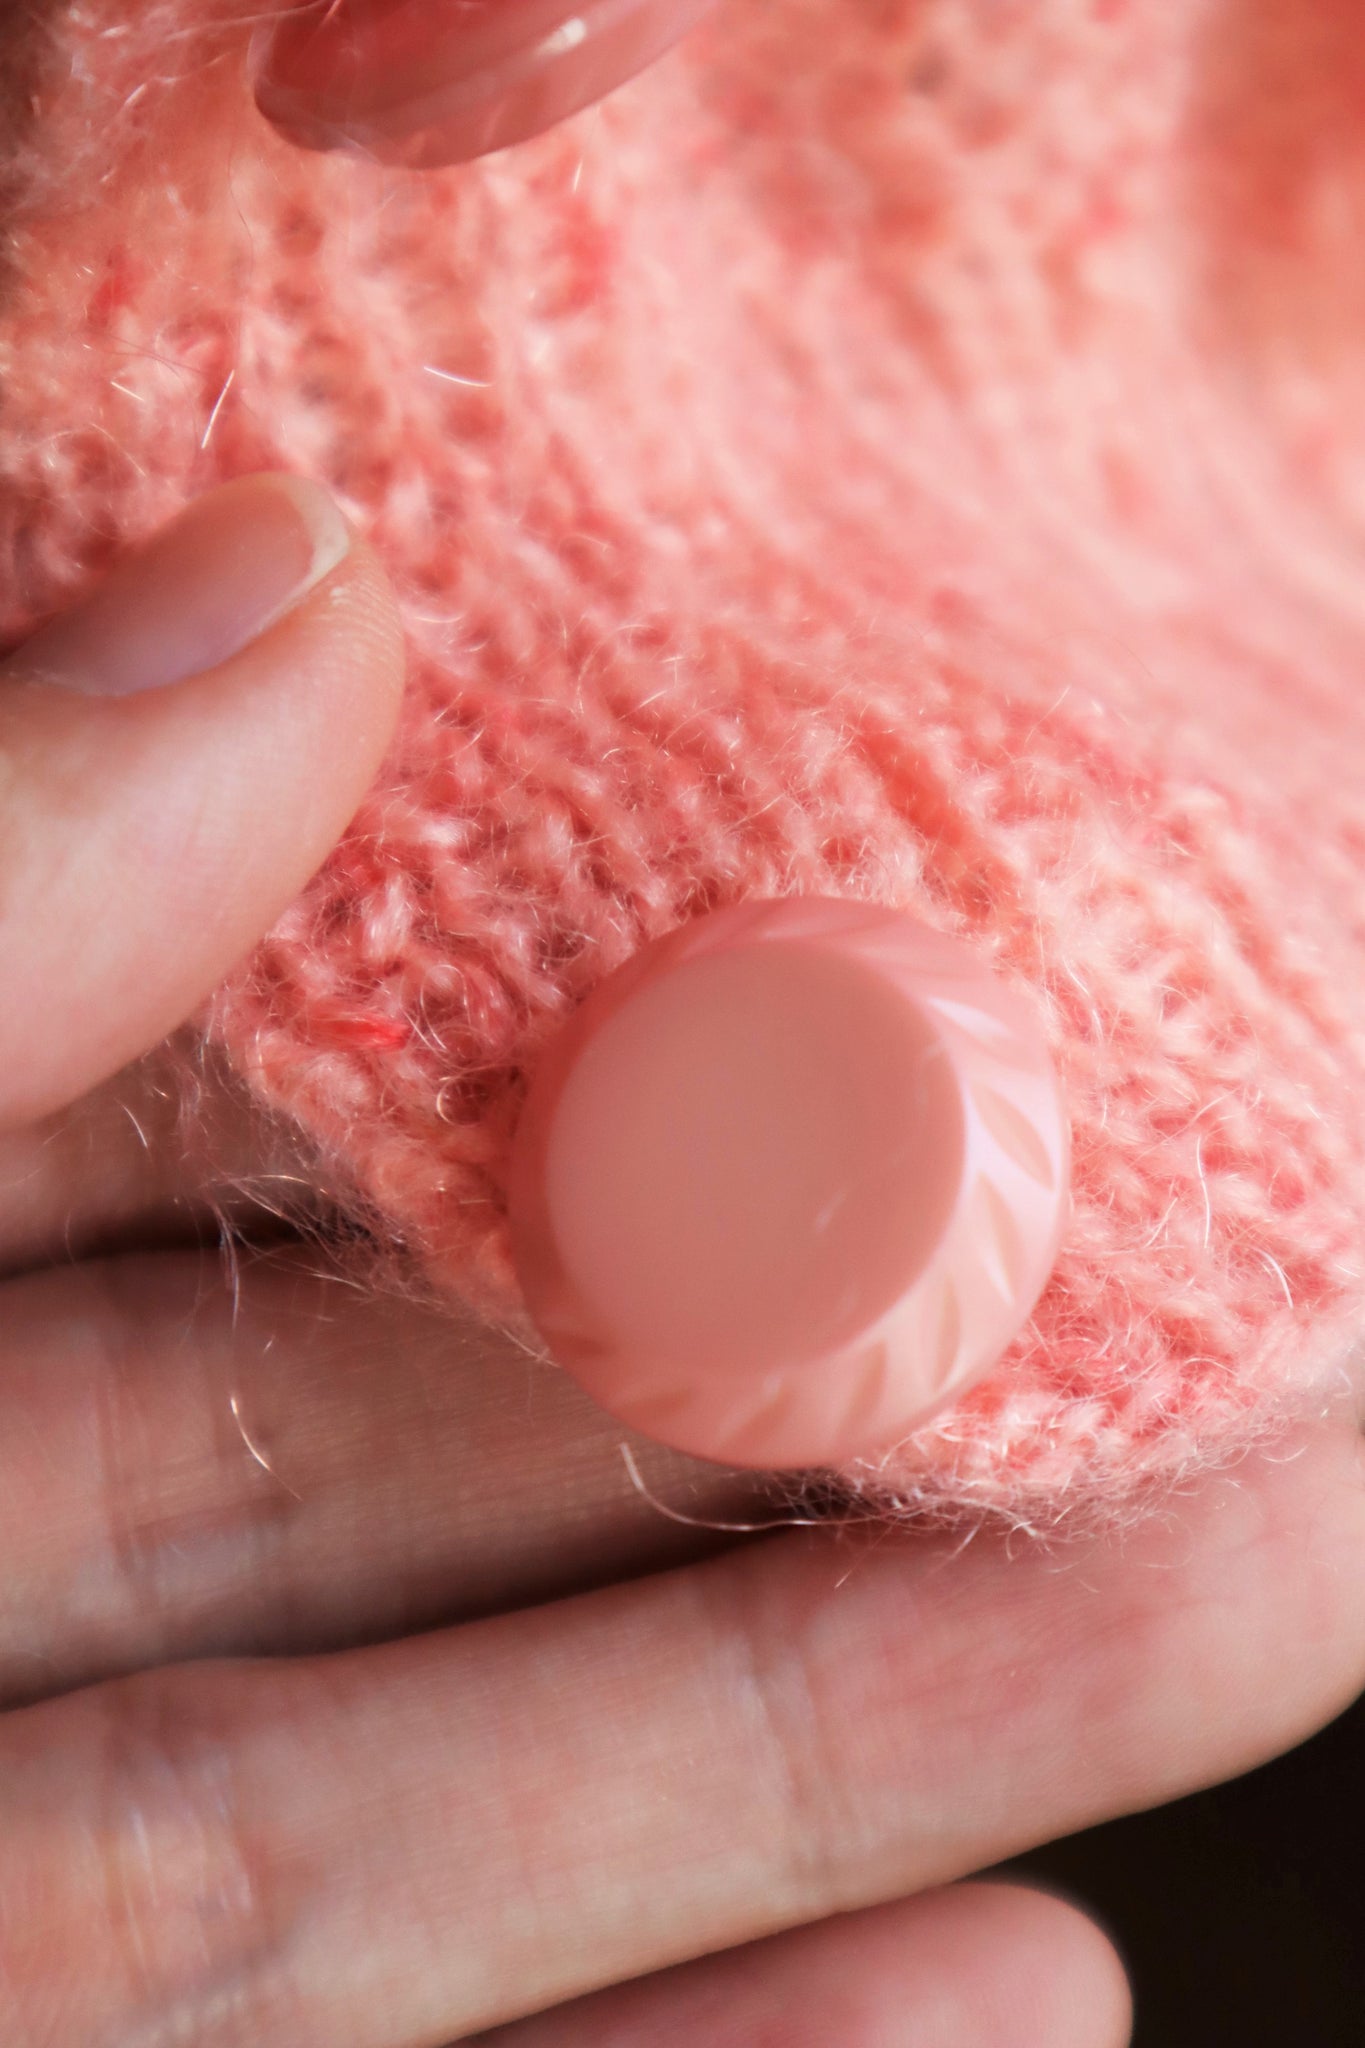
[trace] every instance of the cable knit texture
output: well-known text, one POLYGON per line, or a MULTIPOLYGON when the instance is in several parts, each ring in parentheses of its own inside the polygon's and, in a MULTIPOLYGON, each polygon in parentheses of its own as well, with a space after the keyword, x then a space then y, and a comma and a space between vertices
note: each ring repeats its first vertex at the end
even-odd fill
POLYGON ((1 578, 9 641, 213 480, 279 466, 328 481, 397 577, 413 646, 411 701, 387 769, 335 857, 213 1004, 205 1024, 266 1104, 291 1116, 421 1269, 526 1335, 507 1255, 503 1173, 527 1074, 566 1013, 643 942, 712 906, 801 890, 884 901, 963 937, 1042 1003, 1073 1111, 1075 1224, 1035 1320, 988 1383, 887 1457, 836 1476, 879 1511, 998 1512, 1030 1525, 1126 1514, 1147 1491, 1218 1461, 1339 1385, 1365 1314, 1365 573, 1365 283, 1365 53, 1347 0, 737 0, 654 72, 552 136, 479 165, 424 176, 294 153, 254 113, 247 78, 251 12, 220 0, 78 0, 6 29, 17 92, 6 115, 1 578))

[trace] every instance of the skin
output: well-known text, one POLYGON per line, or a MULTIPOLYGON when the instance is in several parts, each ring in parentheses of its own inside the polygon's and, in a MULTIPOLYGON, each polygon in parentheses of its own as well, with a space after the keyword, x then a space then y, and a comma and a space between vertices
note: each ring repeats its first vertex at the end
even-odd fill
MULTIPOLYGON (((31 649, 0 674, 0 952, 14 999, 0 1005, 0 1995, 0 2039, 16 2048, 193 2041, 197 2048, 416 2048, 478 2037, 517 2048, 703 2041, 718 2048, 1121 2048, 1131 2017, 1122 1966, 1105 1937, 1063 1900, 963 1878, 1043 1840, 1245 1770, 1321 1726, 1365 1681, 1365 1457, 1351 1404, 1183 1495, 1126 1541, 1075 1540, 1046 1551, 998 1539, 794 1527, 739 1535, 675 1522, 631 1482, 620 1448, 629 1444, 649 1493, 697 1522, 771 1521, 760 1484, 629 1439, 568 1384, 451 1317, 366 1291, 274 1221, 274 1177, 305 1169, 208 1073, 185 1123, 168 1035, 276 916, 346 824, 392 730, 403 658, 382 568, 359 542, 303 602, 236 654, 166 687, 102 698, 35 675, 31 649), (215 1241, 225 1212, 238 1233, 231 1257, 215 1241)), ((201 570, 210 581, 260 504, 246 483, 205 522, 201 570)), ((136 563, 107 585, 99 641, 126 664, 136 563)))
MULTIPOLYGON (((996 1887, 940 1888, 1044 1839, 1237 1772, 1301 1738, 1349 1701, 1365 1671, 1365 1477, 1356 1419, 1345 1412, 1190 1492, 1125 1543, 1077 1542, 1049 1552, 978 1539, 801 1528, 734 1539, 670 1522, 628 1481, 616 1428, 564 1382, 442 1316, 355 1290, 313 1247, 266 1243, 231 1260, 181 1241, 217 1211, 209 1165, 175 1135, 163 1054, 80 1096, 126 1035, 156 1037, 269 921, 356 800, 390 727, 402 661, 380 569, 360 544, 297 611, 209 675, 103 701, 27 680, 20 652, 0 695, 4 753, 25 765, 12 796, 0 942, 45 1007, 45 1031, 12 1007, 0 1051, 4 1367, 0 1417, 0 2034, 19 2048, 187 2037, 206 2047, 410 2048, 525 2020, 503 2038, 538 2043, 679 2038, 684 2014, 715 2010, 735 2042, 917 2038, 1103 2048, 1127 2037, 1127 1991, 1114 1953, 1066 1904, 996 1887), (105 928, 144 849, 125 821, 152 796, 212 819, 109 945, 105 928), (167 930, 196 934, 193 960, 165 987, 167 930), (95 1251, 70 1259, 63 1219, 74 1214, 95 1251), (34 1121, 29 1102, 74 1099, 34 1121), (128 1248, 99 1254, 102 1226, 128 1248)), ((698 1520, 763 1513, 751 1481, 635 1444, 648 1489, 698 1520)), ((202 1121, 201 1147, 255 1150, 226 1093, 202 1121)))

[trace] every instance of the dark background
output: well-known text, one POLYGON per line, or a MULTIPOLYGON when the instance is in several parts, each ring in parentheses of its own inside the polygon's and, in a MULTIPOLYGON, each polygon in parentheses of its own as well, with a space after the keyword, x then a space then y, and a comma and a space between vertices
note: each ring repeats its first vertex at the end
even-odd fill
POLYGON ((1133 1980, 1137 2007, 1136 2048, 1365 2048, 1365 1701, 1304 1747, 1235 1783, 1064 1841, 1008 1866, 1008 1870, 1064 1892, 1091 1910, 1120 1946, 1133 1980))

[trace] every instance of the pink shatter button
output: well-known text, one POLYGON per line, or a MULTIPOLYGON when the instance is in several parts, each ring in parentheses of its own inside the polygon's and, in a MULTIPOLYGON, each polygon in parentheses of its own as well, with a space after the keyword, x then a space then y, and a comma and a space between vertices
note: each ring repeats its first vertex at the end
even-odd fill
POLYGON ((284 11, 258 37, 254 61, 256 101, 262 113, 301 146, 324 149, 350 146, 382 161, 424 169, 468 160, 537 135, 609 93, 660 57, 707 13, 714 0, 334 0, 284 11))
POLYGON ((742 906, 700 919, 646 949, 591 996, 555 1040, 533 1082, 514 1147, 510 1196, 514 1254, 527 1305, 552 1354, 603 1407, 632 1429, 701 1458, 768 1469, 836 1464, 887 1449, 992 1368, 1028 1319, 1052 1269, 1069 1210, 1067 1125, 1061 1092, 1032 1007, 985 968, 969 946, 884 907, 797 897, 742 906))

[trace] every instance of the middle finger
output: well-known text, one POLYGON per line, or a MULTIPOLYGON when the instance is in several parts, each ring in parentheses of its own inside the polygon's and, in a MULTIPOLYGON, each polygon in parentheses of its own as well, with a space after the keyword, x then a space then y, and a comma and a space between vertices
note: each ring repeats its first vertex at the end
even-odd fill
POLYGON ((418 1640, 329 1658, 177 1668, 116 1682, 0 1721, 0 1780, 8 1789, 0 1861, 0 1925, 6 1929, 0 2035, 53 2048, 191 2038, 198 2048, 420 2048, 709 1951, 943 1882, 1046 1839, 1235 1772, 1309 1732, 1359 1685, 1365 1653, 1365 1490, 1354 1428, 1305 1432, 1290 1459, 1261 1459, 1204 1486, 1167 1525, 1060 1559, 996 1542, 851 1545, 790 1535, 649 1580, 418 1640), (83 1970, 70 1984, 58 1967, 79 1940, 83 1970))

